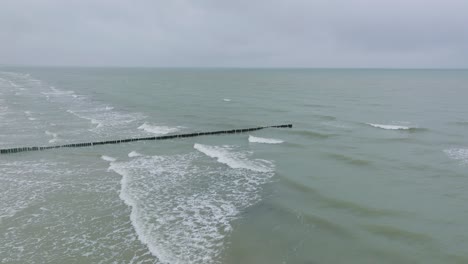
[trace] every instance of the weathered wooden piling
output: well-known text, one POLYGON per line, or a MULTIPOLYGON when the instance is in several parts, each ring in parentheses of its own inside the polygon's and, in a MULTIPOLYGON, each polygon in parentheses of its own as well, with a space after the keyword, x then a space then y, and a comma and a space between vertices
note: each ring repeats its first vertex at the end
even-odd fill
POLYGON ((34 151, 51 149, 56 148, 71 148, 93 146, 98 145, 115 144, 138 141, 163 140, 178 138, 182 138, 202 136, 206 135, 227 134, 244 133, 246 132, 259 130, 267 128, 292 128, 292 124, 287 124, 283 125, 278 125, 262 127, 239 129, 226 130, 206 132, 200 132, 180 134, 153 137, 135 138, 114 140, 80 143, 75 143, 62 145, 33 147, 20 147, 14 148, 0 149, 0 154, 6 154, 22 152, 29 151, 34 151))

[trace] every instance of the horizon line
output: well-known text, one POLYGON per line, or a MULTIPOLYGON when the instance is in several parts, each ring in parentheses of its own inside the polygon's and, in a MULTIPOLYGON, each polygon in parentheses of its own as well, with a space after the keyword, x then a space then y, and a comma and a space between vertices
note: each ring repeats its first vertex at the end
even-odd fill
POLYGON ((273 69, 296 69, 325 70, 468 70, 468 67, 324 67, 302 66, 143 66, 127 65, 129 66, 121 65, 38 65, 16 64, 0 64, 0 68, 115 68, 152 69, 273 69))

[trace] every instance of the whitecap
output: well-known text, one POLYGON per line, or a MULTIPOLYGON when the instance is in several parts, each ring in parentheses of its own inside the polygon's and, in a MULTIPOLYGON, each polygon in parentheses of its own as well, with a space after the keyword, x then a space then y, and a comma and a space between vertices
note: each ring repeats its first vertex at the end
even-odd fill
POLYGON ((47 142, 52 143, 59 141, 58 140, 58 134, 56 133, 51 132, 47 131, 45 131, 45 134, 49 136, 50 136, 54 137, 52 139, 47 142))
POLYGON ((468 149, 456 148, 452 148, 450 149, 443 150, 447 155, 449 158, 460 161, 462 164, 467 165, 468 165, 468 149))
POLYGON ((173 133, 179 131, 179 128, 175 127, 162 126, 152 125, 145 122, 144 124, 138 127, 138 129, 143 130, 150 133, 157 134, 164 134, 173 133))
POLYGON ((398 125, 388 125, 380 124, 366 123, 369 125, 373 127, 378 128, 389 130, 407 130, 411 129, 410 127, 398 125))
POLYGON ((284 141, 276 139, 266 138, 256 137, 249 135, 248 140, 249 142, 254 143, 259 143, 272 144, 276 144, 283 143, 284 141))
POLYGON ((101 159, 105 161, 112 162, 116 161, 116 158, 104 155, 103 156, 102 154, 101 159))
POLYGON ((103 122, 101 122, 98 120, 91 118, 89 119, 92 124, 96 125, 96 128, 99 128, 103 126, 103 122))
POLYGON ((24 111, 25 115, 27 116, 28 120, 33 121, 37 120, 37 118, 32 117, 32 112, 30 111, 24 111))
POLYGON ((247 157, 253 153, 249 152, 245 152, 233 151, 233 147, 229 146, 212 146, 195 143, 194 148, 199 151, 212 158, 214 158, 219 162, 229 166, 234 169, 245 169, 258 172, 269 172, 273 170, 273 167, 271 163, 260 159, 251 160, 247 157))
POLYGON ((95 129, 96 128, 100 128, 103 127, 104 123, 98 120, 85 115, 80 114, 75 111, 69 109, 65 111, 76 116, 80 118, 88 120, 94 125, 96 125, 95 129))
POLYGON ((223 101, 228 102, 232 101, 230 100, 232 99, 224 98, 223 101))
POLYGON ((128 157, 133 158, 131 157, 136 157, 143 156, 143 155, 135 151, 133 151, 129 153, 128 156, 128 157))

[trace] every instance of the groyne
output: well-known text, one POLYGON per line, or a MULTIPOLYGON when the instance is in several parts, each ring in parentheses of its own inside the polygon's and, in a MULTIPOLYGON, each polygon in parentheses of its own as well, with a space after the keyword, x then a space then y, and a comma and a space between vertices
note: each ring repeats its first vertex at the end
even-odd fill
POLYGON ((74 143, 62 145, 48 146, 20 147, 12 148, 0 149, 0 154, 7 154, 30 151, 39 151, 51 149, 64 148, 73 148, 95 146, 99 145, 116 144, 132 142, 140 141, 161 140, 202 136, 208 135, 229 134, 242 133, 254 131, 269 128, 292 128, 292 124, 287 124, 283 125, 277 125, 260 127, 239 129, 225 130, 218 131, 200 132, 168 135, 162 136, 147 137, 124 139, 92 142, 80 143, 74 143))

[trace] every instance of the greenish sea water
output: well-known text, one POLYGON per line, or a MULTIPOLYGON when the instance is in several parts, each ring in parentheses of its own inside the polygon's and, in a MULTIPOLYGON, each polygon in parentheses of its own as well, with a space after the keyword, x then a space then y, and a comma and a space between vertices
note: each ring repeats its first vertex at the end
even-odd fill
POLYGON ((330 70, 308 69, 149 69, 127 68, 1 68, 0 73, 0 148, 47 145, 251 127, 292 123, 293 129, 266 129, 250 133, 134 143, 0 155, 0 263, 336 263, 468 263, 468 70, 330 70))

